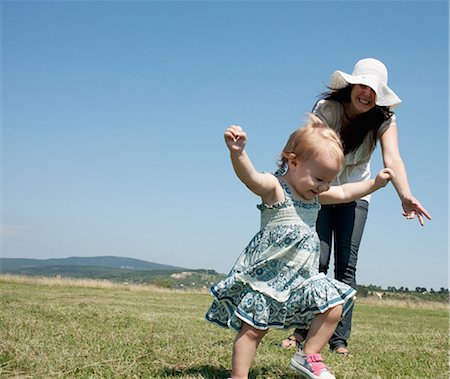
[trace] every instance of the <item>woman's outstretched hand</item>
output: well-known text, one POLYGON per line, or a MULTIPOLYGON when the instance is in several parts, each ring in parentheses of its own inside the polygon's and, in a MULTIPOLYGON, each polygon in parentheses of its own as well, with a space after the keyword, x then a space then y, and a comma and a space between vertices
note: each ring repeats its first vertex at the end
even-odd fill
POLYGON ((402 213, 405 218, 409 220, 409 219, 413 219, 417 216, 419 222, 423 227, 424 223, 424 216, 430 220, 431 220, 431 216, 415 197, 411 196, 407 197, 402 197, 402 205, 404 212, 402 213))
POLYGON ((244 150, 247 140, 247 134, 243 131, 242 127, 235 125, 230 125, 226 130, 224 134, 225 141, 227 146, 231 152, 241 152, 244 150))

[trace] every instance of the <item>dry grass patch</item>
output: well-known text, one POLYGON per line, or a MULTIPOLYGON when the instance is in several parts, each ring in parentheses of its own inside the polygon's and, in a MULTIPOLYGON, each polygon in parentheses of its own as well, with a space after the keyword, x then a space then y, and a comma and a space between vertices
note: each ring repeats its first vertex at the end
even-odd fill
POLYGON ((441 310, 450 310, 450 304, 434 301, 417 300, 396 299, 386 298, 380 299, 377 297, 371 296, 366 297, 357 297, 357 303, 361 304, 378 306, 385 307, 398 307, 411 309, 415 309, 420 308, 420 309, 441 310))
POLYGON ((89 279, 83 279, 59 277, 45 277, 20 275, 0 274, 0 283, 12 283, 23 284, 40 285, 62 287, 100 288, 101 289, 113 289, 135 291, 147 291, 165 293, 183 293, 187 292, 194 293, 207 293, 207 290, 201 289, 176 289, 164 288, 147 284, 140 284, 118 283, 107 280, 89 279))

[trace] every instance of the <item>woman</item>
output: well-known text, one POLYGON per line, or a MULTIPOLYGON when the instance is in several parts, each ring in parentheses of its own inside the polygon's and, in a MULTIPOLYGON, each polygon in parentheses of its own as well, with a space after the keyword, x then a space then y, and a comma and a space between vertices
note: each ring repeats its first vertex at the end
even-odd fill
MULTIPOLYGON (((417 217, 420 224, 424 226, 424 217, 432 220, 428 212, 412 194, 408 181, 405 167, 399 152, 397 124, 393 109, 402 102, 387 85, 388 73, 384 63, 370 57, 357 62, 351 75, 338 70, 331 75, 330 91, 323 94, 313 111, 318 116, 339 134, 344 147, 345 163, 333 185, 366 180, 370 179, 370 159, 378 141, 380 142, 384 166, 392 168, 395 173, 395 177, 392 182, 400 198, 405 218, 410 219, 417 217)), ((335 254, 335 278, 355 288, 356 284, 355 277, 358 251, 367 216, 370 196, 366 196, 352 203, 326 206, 320 210, 316 226, 321 243, 320 272, 328 272, 332 240, 335 254)), ((348 355, 347 342, 351 332, 352 311, 349 311, 339 324, 329 343, 332 350, 340 354, 348 355)), ((282 342, 282 346, 287 348, 299 345, 306 335, 306 331, 296 329, 292 335, 282 342)))

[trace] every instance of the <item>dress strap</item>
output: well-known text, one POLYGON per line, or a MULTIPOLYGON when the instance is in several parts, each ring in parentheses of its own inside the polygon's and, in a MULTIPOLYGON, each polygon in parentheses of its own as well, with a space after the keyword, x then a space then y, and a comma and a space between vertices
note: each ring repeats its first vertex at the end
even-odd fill
POLYGON ((281 177, 283 175, 287 172, 287 168, 286 165, 281 167, 273 174, 273 175, 277 178, 286 195, 286 197, 292 199, 292 195, 290 190, 286 183, 285 182, 281 177))
POLYGON ((285 182, 281 177, 277 177, 278 180, 280 184, 284 191, 285 195, 286 202, 287 201, 291 203, 293 202, 292 195, 292 194, 289 188, 285 182))
POLYGON ((285 166, 283 166, 279 168, 273 175, 278 178, 283 175, 287 172, 287 167, 285 166))

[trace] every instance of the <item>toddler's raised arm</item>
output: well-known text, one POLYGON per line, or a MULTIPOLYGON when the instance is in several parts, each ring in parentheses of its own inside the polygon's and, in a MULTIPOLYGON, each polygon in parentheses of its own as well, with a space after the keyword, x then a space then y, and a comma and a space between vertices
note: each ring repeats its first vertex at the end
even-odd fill
POLYGON ((226 144, 230 151, 230 156, 234 170, 239 179, 253 192, 262 198, 264 202, 268 203, 272 202, 276 192, 278 183, 276 179, 273 175, 264 173, 257 172, 252 163, 245 150, 245 146, 247 141, 247 135, 240 126, 232 125, 226 129, 224 136, 226 144))

